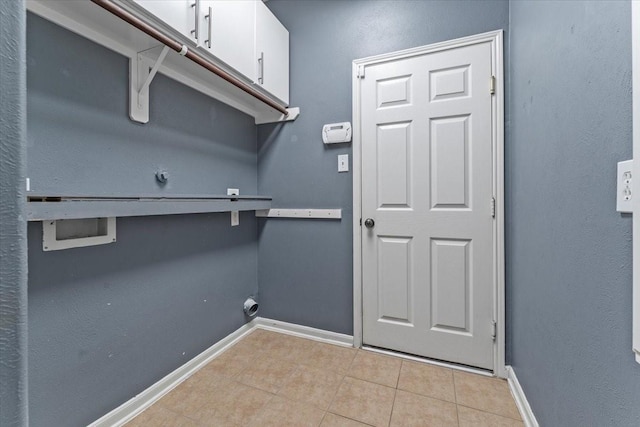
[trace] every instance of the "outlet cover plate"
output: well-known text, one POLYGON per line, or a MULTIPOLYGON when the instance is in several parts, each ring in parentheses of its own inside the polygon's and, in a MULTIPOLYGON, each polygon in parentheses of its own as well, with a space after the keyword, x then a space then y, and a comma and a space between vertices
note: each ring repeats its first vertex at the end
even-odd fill
POLYGON ((627 213, 633 213, 633 208, 632 200, 633 194, 633 179, 632 175, 633 171, 633 160, 623 161, 617 163, 617 184, 616 203, 618 212, 627 213))

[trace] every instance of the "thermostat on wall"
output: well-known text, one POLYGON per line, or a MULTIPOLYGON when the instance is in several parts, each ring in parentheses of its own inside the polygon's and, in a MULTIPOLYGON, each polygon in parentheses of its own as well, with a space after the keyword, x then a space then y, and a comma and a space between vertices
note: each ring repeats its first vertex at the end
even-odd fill
POLYGON ((352 133, 351 126, 351 122, 345 122, 339 123, 327 124, 323 126, 322 135, 323 140, 324 144, 329 144, 350 142, 352 133))

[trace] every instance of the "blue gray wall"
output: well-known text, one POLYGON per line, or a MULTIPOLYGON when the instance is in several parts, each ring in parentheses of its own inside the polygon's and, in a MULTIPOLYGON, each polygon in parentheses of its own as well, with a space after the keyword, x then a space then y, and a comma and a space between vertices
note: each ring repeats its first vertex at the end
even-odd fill
POLYGON ((355 59, 493 30, 508 28, 508 3, 503 1, 306 1, 272 0, 266 3, 290 32, 290 105, 301 108, 301 115, 295 122, 284 125, 262 125, 258 132, 259 155, 258 180, 260 194, 273 195, 273 207, 294 208, 343 208, 343 221, 262 220, 260 224, 259 265, 260 291, 264 316, 348 334, 353 333, 352 294, 352 173, 337 173, 337 154, 351 153, 351 143, 327 147, 321 141, 322 124, 352 120, 352 86, 351 63, 355 59))
POLYGON ((509 347, 509 361, 513 366, 541 426, 640 426, 640 365, 634 362, 631 347, 632 309, 631 304, 632 282, 631 217, 615 212, 616 162, 632 157, 631 122, 631 8, 629 2, 566 2, 512 1, 511 6, 511 133, 506 158, 508 191, 507 263, 509 347))
MULTIPOLYGON (((29 175, 37 192, 140 193, 223 193, 228 186, 274 196, 274 207, 343 208, 343 221, 254 220, 251 213, 241 215, 241 227, 230 229, 226 214, 119 219, 117 244, 57 252, 41 252, 41 225, 29 225, 29 373, 31 426, 86 425, 142 390, 242 324, 241 301, 257 290, 259 273, 263 316, 352 334, 351 173, 337 174, 337 154, 351 153, 351 145, 326 148, 319 137, 322 123, 351 120, 351 63, 352 59, 501 28, 511 25, 506 158, 508 363, 512 364, 542 426, 640 425, 640 370, 631 353, 631 220, 615 212, 615 162, 631 157, 631 116, 630 7, 628 2, 472 2, 350 1, 336 2, 271 0, 268 5, 291 32, 291 104, 302 108, 301 118, 291 124, 254 127, 251 119, 159 75, 152 85, 151 122, 143 127, 127 119, 127 60, 32 15, 28 22, 28 87, 29 175), (170 172, 170 185, 159 189, 152 175, 160 166, 170 172)), ((0 415, 25 424, 24 357, 17 372, 2 377, 0 415), (18 404, 5 411, 6 395, 18 404)), ((2 207, 6 196, 15 202, 21 169, 5 170, 5 152, 20 158, 20 150, 6 142, 5 132, 21 133, 2 120, 2 207)), ((5 115, 7 89, 20 80, 2 70, 2 119, 5 115)), ((7 23, 2 13, 3 51, 6 25, 14 41, 19 39, 20 19, 7 23)), ((19 267, 0 271, 3 292, 6 281, 21 280, 19 267)), ((3 328, 13 339, 15 354, 24 350, 24 336, 3 328)), ((11 241, 20 243, 19 221, 11 241)), ((12 293, 17 309, 25 299, 12 293)), ((2 361, 12 356, 1 347, 2 361)), ((8 110, 19 117, 19 107, 8 110)))
MULTIPOLYGON (((247 295, 257 292, 257 222, 253 213, 241 213, 240 226, 231 228, 229 213, 127 218, 117 219, 117 243, 55 252, 42 252, 42 224, 29 223, 29 350, 30 426, 85 426, 143 390, 246 322, 241 306, 247 295)), ((253 119, 160 75, 151 84, 151 119, 148 125, 135 124, 128 119, 128 63, 127 59, 33 15, 28 16, 27 27, 28 174, 34 191, 52 194, 67 193, 84 194, 226 194, 226 187, 237 187, 245 194, 257 194, 256 129, 253 119), (160 166, 171 174, 167 188, 159 188, 153 175, 160 166)))
POLYGON ((28 426, 27 393, 27 249, 24 191, 26 166, 26 84, 25 53, 26 49, 25 28, 26 21, 23 1, 13 1, 0 3, 0 286, 0 426, 28 426))

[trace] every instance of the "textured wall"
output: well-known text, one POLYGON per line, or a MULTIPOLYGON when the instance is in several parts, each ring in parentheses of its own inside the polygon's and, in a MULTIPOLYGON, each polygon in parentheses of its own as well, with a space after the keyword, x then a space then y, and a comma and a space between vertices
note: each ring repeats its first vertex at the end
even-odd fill
POLYGON ((508 205, 507 254, 509 357, 541 426, 640 426, 640 365, 634 362, 631 347, 631 297, 632 289, 631 217, 615 212, 616 162, 632 156, 631 123, 631 8, 629 2, 533 2, 513 1, 511 5, 511 134, 507 160, 508 205))
MULTIPOLYGON (((247 295, 257 292, 257 222, 252 212, 242 213, 240 227, 230 228, 229 213, 128 218, 117 219, 117 243, 55 252, 42 252, 42 224, 29 224, 29 348, 30 424, 35 427, 86 425, 140 392, 246 322, 241 307, 247 295)), ((28 171, 34 191, 50 193, 115 194, 148 193, 225 193, 228 186, 239 187, 244 194, 256 194, 256 128, 251 118, 160 75, 151 84, 151 121, 143 126, 128 120, 128 60, 31 14, 27 23, 28 95, 28 171), (159 189, 153 174, 161 166, 171 174, 167 189, 159 189)))
POLYGON ((262 125, 258 132, 259 156, 259 190, 261 194, 273 195, 275 207, 343 208, 343 221, 260 220, 259 263, 260 289, 264 316, 344 333, 352 334, 352 174, 337 172, 337 154, 351 153, 351 143, 328 147, 321 143, 322 124, 352 120, 352 96, 351 64, 354 59, 508 27, 508 3, 503 1, 298 1, 272 0, 266 3, 290 32, 290 70, 291 106, 301 107, 301 115, 295 122, 282 125, 262 125))
POLYGON ((27 249, 24 192, 26 151, 26 135, 25 22, 24 5, 22 1, 0 2, 0 284, 0 426, 28 426, 27 399, 27 249))

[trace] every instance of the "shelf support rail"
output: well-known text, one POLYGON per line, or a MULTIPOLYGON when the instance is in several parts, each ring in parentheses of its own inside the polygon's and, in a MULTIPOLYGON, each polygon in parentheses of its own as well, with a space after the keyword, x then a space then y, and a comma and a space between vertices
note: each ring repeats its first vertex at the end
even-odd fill
POLYGON ((270 209, 256 210, 255 216, 261 218, 286 218, 309 219, 319 219, 340 220, 342 217, 342 209, 293 209, 271 208, 270 209))
MULTIPOLYGON (((259 100, 280 113, 285 117, 289 116, 289 112, 285 106, 281 105, 242 81, 236 77, 230 74, 193 50, 189 49, 185 49, 185 45, 164 34, 156 28, 109 0, 90 0, 95 4, 106 10, 183 56, 187 58, 206 69, 255 98, 259 100)), ((132 120, 139 121, 132 114, 132 120)), ((148 123, 148 113, 147 120, 141 123, 148 123)), ((134 61, 131 61, 132 67, 134 61)), ((132 80, 134 79, 132 72, 132 80)))

